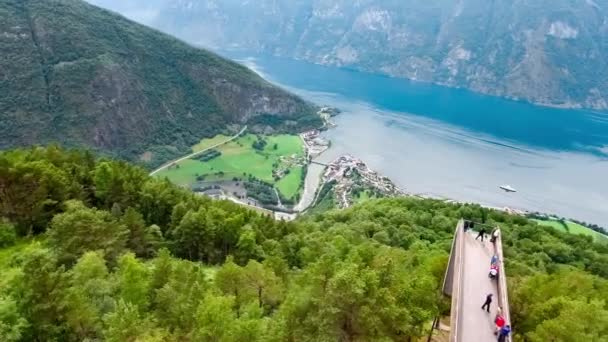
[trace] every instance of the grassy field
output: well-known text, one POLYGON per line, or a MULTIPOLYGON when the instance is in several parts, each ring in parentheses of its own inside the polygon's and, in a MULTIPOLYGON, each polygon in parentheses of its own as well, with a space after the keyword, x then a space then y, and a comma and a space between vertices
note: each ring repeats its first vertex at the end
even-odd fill
POLYGON ((560 230, 574 234, 579 234, 588 235, 594 237, 598 241, 608 241, 608 237, 592 230, 579 224, 570 221, 566 221, 562 222, 557 220, 539 220, 535 219, 534 221, 541 225, 550 226, 556 229, 560 230))
MULTIPOLYGON (((226 144, 216 148, 222 155, 207 162, 190 159, 180 162, 177 166, 160 172, 156 175, 162 178, 166 177, 173 182, 180 185, 189 187, 195 183, 197 176, 205 176, 205 180, 216 179, 231 179, 235 177, 242 178, 249 174, 256 178, 272 184, 276 184, 277 188, 284 197, 291 198, 298 194, 302 185, 301 175, 303 171, 301 166, 290 167, 290 173, 278 181, 273 180, 273 173, 274 165, 280 162, 280 158, 293 156, 304 157, 304 149, 300 137, 293 135, 264 136, 267 143, 262 151, 255 150, 252 146, 257 139, 256 135, 248 134, 226 144), (219 176, 220 171, 223 175, 219 176)), ((199 151, 226 139, 225 135, 204 140, 193 147, 193 151, 199 151)))
POLYGON ((206 139, 201 140, 200 142, 192 147, 192 152, 195 153, 223 142, 229 139, 230 139, 230 137, 225 135, 220 134, 212 138, 206 139))
POLYGON ((291 169, 290 173, 281 179, 275 184, 278 191, 286 197, 291 198, 298 194, 302 185, 302 179, 303 167, 295 167, 291 169))

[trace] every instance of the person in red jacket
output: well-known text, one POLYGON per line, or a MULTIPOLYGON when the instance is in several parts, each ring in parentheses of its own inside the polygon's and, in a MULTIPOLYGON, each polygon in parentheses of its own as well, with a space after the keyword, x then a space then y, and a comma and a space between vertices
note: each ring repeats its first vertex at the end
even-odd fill
POLYGON ((494 334, 497 335, 499 331, 503 328, 505 324, 505 320, 503 316, 501 314, 497 314, 495 320, 496 329, 494 334))

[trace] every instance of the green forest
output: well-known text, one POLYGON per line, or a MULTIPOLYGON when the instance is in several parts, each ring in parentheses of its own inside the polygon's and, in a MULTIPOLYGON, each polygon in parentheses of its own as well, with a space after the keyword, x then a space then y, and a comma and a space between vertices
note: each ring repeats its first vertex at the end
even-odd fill
POLYGON ((449 314, 449 300, 443 297, 440 290, 455 226, 460 217, 499 226, 503 233, 515 341, 605 341, 608 334, 608 244, 597 242, 588 236, 571 234, 516 216, 476 206, 410 198, 372 199, 348 209, 322 212, 300 218, 294 222, 277 221, 234 204, 198 196, 167 181, 148 177, 146 171, 121 161, 99 159, 87 151, 67 150, 52 146, 0 152, 0 341, 418 341, 426 335, 434 317, 449 314))

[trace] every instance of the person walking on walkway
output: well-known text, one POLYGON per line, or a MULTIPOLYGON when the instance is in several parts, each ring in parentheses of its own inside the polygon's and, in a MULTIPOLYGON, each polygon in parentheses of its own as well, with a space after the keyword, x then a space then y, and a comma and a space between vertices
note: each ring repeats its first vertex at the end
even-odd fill
POLYGON ((485 233, 486 233, 485 229, 482 227, 481 227, 477 236, 475 240, 479 239, 481 236, 481 240, 483 243, 485 233))
POLYGON ((500 329, 500 330, 498 334, 498 342, 502 342, 506 341, 506 338, 510 335, 511 331, 511 329, 510 325, 507 325, 500 329))
POLYGON ((487 310, 488 314, 490 311, 490 303, 491 305, 493 295, 492 294, 488 294, 484 303, 481 307, 482 310, 487 310))

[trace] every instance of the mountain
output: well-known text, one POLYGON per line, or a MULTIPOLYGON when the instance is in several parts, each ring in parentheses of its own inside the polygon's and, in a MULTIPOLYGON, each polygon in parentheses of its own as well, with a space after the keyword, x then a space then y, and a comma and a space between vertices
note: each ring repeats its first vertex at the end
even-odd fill
POLYGON ((200 139, 248 124, 253 131, 294 131, 315 126, 320 123, 313 106, 265 81, 247 68, 131 21, 118 15, 78 0, 0 0, 0 144, 0 148, 54 142, 72 146, 85 146, 117 156, 134 160, 141 158, 152 164, 156 164, 184 151, 200 139))
POLYGON ((608 51, 608 0, 515 0, 511 1, 479 0, 433 0, 429 1, 407 0, 257 0, 155 0, 145 4, 132 0, 90 0, 104 6, 108 6, 196 44, 222 49, 241 49, 300 59, 322 64, 340 66, 451 86, 467 88, 478 92, 519 99, 546 105, 574 108, 580 107, 601 110, 608 109, 608 51))

